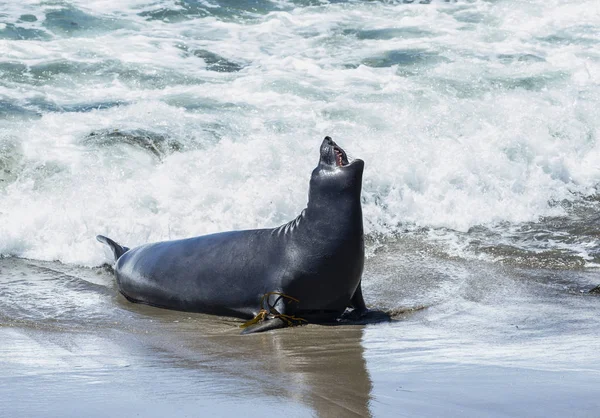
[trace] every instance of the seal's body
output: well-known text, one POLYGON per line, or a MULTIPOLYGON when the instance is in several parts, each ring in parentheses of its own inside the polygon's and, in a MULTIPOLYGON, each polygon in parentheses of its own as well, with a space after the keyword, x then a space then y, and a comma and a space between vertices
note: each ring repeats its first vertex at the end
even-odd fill
MULTIPOLYGON (((272 292, 283 293, 298 302, 278 298, 276 310, 280 313, 305 319, 310 322, 330 322, 340 316, 350 305, 359 313, 367 311, 362 295, 360 284, 364 261, 364 245, 362 215, 360 197, 364 162, 357 159, 349 163, 344 151, 327 136, 321 146, 319 164, 312 173, 307 208, 294 220, 277 228, 225 232, 186 239, 148 244, 130 250, 103 236, 98 236, 99 240, 111 246, 117 260, 115 269, 120 292, 131 301, 177 310, 251 318, 259 312, 263 296, 272 292)), ((285 326, 284 321, 271 320, 248 330, 252 332, 285 326)))

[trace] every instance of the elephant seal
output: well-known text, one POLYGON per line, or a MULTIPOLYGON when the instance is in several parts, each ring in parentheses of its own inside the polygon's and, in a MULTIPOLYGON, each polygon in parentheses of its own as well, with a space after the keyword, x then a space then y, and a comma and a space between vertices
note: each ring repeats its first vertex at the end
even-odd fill
POLYGON ((347 307, 352 307, 354 316, 362 317, 369 312, 363 299, 361 283, 364 261, 364 246, 361 192, 364 162, 358 158, 349 163, 346 152, 329 137, 325 137, 320 147, 320 159, 311 176, 308 205, 297 218, 277 228, 225 232, 185 239, 147 244, 131 249, 121 246, 109 238, 99 235, 97 239, 111 247, 116 261, 115 271, 119 290, 130 301, 169 309, 255 319, 243 333, 257 332, 282 327, 300 322, 331 323, 343 314, 347 307), (259 322, 262 304, 264 314, 259 322))

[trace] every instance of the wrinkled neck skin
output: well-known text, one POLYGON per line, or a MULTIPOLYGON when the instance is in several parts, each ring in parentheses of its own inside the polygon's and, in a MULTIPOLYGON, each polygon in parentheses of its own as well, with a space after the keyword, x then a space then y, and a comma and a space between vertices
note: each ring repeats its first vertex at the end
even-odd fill
POLYGON ((363 239, 363 228, 361 200, 362 168, 356 172, 341 172, 339 168, 325 168, 318 166, 313 172, 310 183, 309 198, 307 206, 297 218, 287 224, 277 228, 278 233, 282 233, 300 238, 304 241, 309 240, 321 243, 343 241, 353 239, 363 239))

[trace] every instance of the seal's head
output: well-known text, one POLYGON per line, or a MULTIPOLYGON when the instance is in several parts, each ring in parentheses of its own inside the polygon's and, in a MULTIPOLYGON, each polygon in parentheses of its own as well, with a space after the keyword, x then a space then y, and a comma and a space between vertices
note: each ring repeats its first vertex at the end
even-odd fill
POLYGON ((337 200, 359 200, 361 191, 364 162, 359 159, 348 160, 347 153, 328 136, 323 139, 320 149, 320 156, 319 163, 312 173, 310 184, 309 201, 334 199, 337 200))

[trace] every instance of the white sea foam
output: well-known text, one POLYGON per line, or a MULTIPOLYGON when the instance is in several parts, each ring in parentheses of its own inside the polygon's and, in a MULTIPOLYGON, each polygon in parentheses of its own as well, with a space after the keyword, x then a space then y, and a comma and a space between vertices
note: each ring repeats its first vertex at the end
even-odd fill
POLYGON ((0 253, 93 265, 106 259, 93 237, 102 232, 127 245, 236 228, 271 227, 291 219, 305 206, 310 171, 317 161, 320 139, 329 134, 352 155, 366 160, 363 198, 367 233, 389 234, 419 226, 465 231, 475 225, 503 222, 518 223, 564 213, 563 207, 548 203, 590 195, 600 180, 597 108, 600 103, 600 55, 595 48, 600 37, 600 17, 596 0, 564 2, 481 1, 419 5, 379 2, 356 2, 299 7, 287 2, 270 3, 267 10, 227 18, 211 16, 152 21, 139 13, 168 9, 186 12, 171 1, 73 1, 71 8, 98 19, 91 26, 60 33, 44 15, 62 4, 15 3, 4 10, 6 23, 42 31, 49 39, 0 39, 0 98, 42 117, 8 117, 0 130, 0 142, 18 143, 18 153, 10 157, 14 180, 0 188, 0 253), (179 142, 183 149, 158 158, 146 149, 126 143, 96 144, 86 140, 92 132, 141 130, 179 142), (209 51, 231 68, 229 72, 213 72, 210 60, 200 51, 209 51), (37 21, 18 23, 22 14, 35 14, 37 21), (11 70, 8 65, 24 65, 25 71, 11 70))

